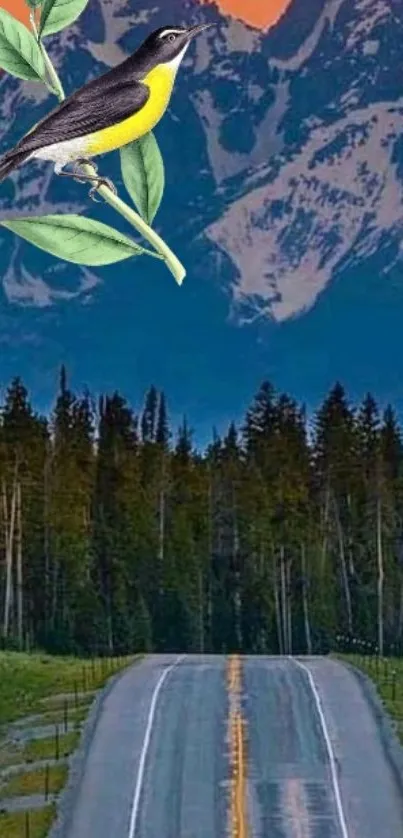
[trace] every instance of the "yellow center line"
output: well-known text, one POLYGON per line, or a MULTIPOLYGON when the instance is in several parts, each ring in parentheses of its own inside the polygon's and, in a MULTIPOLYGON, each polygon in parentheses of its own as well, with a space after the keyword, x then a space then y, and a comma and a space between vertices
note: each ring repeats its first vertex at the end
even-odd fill
POLYGON ((246 811, 246 767, 244 725, 241 710, 241 664, 239 656, 230 656, 228 663, 227 679, 230 703, 229 720, 230 768, 231 773, 230 784, 230 795, 229 830, 231 838, 248 838, 246 811))

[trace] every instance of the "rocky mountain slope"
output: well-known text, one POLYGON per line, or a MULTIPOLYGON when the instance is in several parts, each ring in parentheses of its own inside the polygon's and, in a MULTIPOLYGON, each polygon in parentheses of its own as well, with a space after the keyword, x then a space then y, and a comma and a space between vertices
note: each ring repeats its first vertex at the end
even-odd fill
MULTIPOLYGON (((153 381, 168 388, 176 411, 189 410, 208 421, 231 416, 261 377, 270 375, 305 398, 315 400, 337 376, 361 393, 363 388, 376 386, 381 397, 403 402, 400 361, 402 294, 401 284, 403 181, 403 7, 399 0, 294 0, 277 26, 266 34, 221 16, 214 5, 200 5, 194 0, 91 0, 78 23, 62 34, 48 39, 49 50, 68 92, 126 57, 152 28, 172 22, 209 20, 217 24, 192 46, 181 69, 169 112, 156 132, 166 165, 166 192, 155 225, 188 268, 188 278, 180 290, 161 267, 145 259, 120 263, 119 268, 83 269, 61 262, 6 233, 0 233, 4 297, 0 310, 0 382, 21 371, 45 402, 53 388, 56 367, 63 360, 80 381, 93 387, 120 386, 131 396, 153 381)), ((29 164, 0 186, 0 215, 78 211, 125 229, 107 207, 90 203, 84 186, 54 176, 50 164, 29 164)), ((4 150, 56 103, 40 87, 4 77, 0 79, 0 151, 4 150)), ((100 171, 113 178, 123 195, 118 154, 109 154, 100 161, 100 171)))
MULTIPOLYGON (((218 261, 224 253, 234 268, 229 290, 243 317, 269 316, 282 321, 309 309, 337 272, 373 254, 387 235, 393 244, 384 271, 399 257, 402 226, 403 72, 403 5, 396 0, 331 0, 307 3, 306 32, 300 26, 301 0, 295 0, 277 28, 264 35, 237 21, 222 19, 215 8, 171 0, 168 15, 164 5, 130 0, 92 0, 77 25, 50 40, 50 51, 68 90, 123 59, 149 30, 170 21, 209 19, 217 26, 198 42, 186 60, 169 118, 174 126, 165 126, 163 146, 170 182, 175 184, 175 207, 182 235, 206 236, 216 247, 218 261), (191 193, 186 174, 193 172, 191 193)), ((89 293, 99 280, 93 272, 77 270, 75 284, 68 267, 69 288, 62 282, 67 270, 50 264, 40 278, 29 269, 29 258, 19 262, 21 246, 15 243, 3 280, 8 299, 47 305, 52 301, 89 293)), ((79 188, 59 189, 48 165, 26 167, 18 176, 16 197, 10 185, 2 188, 1 209, 9 215, 10 200, 15 211, 55 211, 84 210, 87 198, 79 188)), ((3 77, 1 84, 2 147, 7 146, 52 102, 40 88, 3 77)), ((102 169, 117 171, 117 160, 104 159, 102 169)), ((170 237, 169 223, 164 236, 170 237)))

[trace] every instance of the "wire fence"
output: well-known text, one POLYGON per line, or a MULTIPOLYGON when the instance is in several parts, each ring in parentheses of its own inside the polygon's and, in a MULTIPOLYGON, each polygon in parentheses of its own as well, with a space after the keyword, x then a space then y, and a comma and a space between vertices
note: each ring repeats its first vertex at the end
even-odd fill
MULTIPOLYGON (((7 781, 3 786, 3 799, 0 803, 0 836, 3 836, 2 818, 6 825, 8 817, 13 823, 9 831, 16 838, 38 838, 46 833, 44 829, 45 809, 54 806, 64 785, 65 775, 62 768, 76 745, 75 740, 67 742, 65 738, 81 729, 81 720, 76 716, 81 707, 83 711, 87 708, 88 699, 114 675, 123 670, 133 661, 134 656, 103 656, 86 659, 75 673, 68 687, 68 691, 58 702, 56 695, 53 703, 46 704, 43 713, 52 712, 59 718, 54 724, 53 733, 45 738, 52 741, 52 746, 47 742, 45 759, 38 748, 38 755, 25 760, 22 752, 24 767, 21 771, 21 778, 27 771, 36 773, 34 793, 42 795, 43 804, 42 808, 16 812, 7 811, 7 781), (35 768, 35 762, 40 762, 42 766, 35 768)), ((20 796, 17 791, 9 794, 9 799, 20 796)), ((5 826, 4 838, 7 838, 9 826, 5 826)), ((47 725, 45 716, 40 725, 47 725)), ((51 818, 55 815, 52 809, 51 818)), ((44 741, 36 738, 36 742, 44 741)))

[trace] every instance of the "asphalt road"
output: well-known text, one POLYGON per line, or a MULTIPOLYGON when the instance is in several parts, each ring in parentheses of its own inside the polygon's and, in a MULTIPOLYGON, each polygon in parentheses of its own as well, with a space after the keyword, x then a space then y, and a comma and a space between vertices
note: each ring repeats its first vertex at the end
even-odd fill
POLYGON ((86 761, 84 773, 64 835, 73 838, 205 838, 226 836, 227 806, 225 783, 228 774, 226 737, 227 727, 226 658, 185 659, 172 666, 178 660, 176 656, 156 656, 134 666, 118 681, 105 702, 86 761))
POLYGON ((248 809, 251 836, 259 838, 403 838, 403 796, 387 759, 376 721, 359 682, 353 673, 338 662, 326 658, 302 659, 305 669, 301 669, 294 661, 278 658, 247 659, 244 668, 244 713, 248 722, 248 757, 249 791, 248 809), (320 703, 322 722, 315 695, 315 690, 320 703))
MULTIPOLYGON (((301 659, 299 663, 291 659, 255 657, 242 660, 242 712, 246 725, 246 786, 245 805, 248 834, 243 838, 403 838, 403 796, 386 756, 377 723, 360 683, 351 671, 331 659, 301 659)), ((80 785, 75 794, 63 836, 72 838, 225 838, 228 834, 229 761, 226 659, 218 656, 187 657, 157 656, 134 666, 119 680, 106 699, 87 756, 80 785)))

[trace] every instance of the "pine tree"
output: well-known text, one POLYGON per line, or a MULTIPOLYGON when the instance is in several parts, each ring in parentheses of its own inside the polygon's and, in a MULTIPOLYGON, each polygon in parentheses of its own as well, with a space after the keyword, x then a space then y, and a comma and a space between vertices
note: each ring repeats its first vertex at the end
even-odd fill
POLYGON ((118 392, 101 395, 96 413, 90 394, 77 395, 69 387, 66 370, 62 368, 55 406, 49 419, 35 413, 22 380, 14 379, 6 392, 0 420, 0 601, 3 641, 18 648, 39 645, 51 651, 78 653, 153 651, 194 651, 262 653, 322 652, 338 633, 360 635, 388 653, 403 641, 403 446, 399 420, 390 405, 381 416, 371 393, 354 409, 341 385, 336 383, 320 407, 308 435, 306 410, 293 399, 264 382, 249 408, 241 434, 232 422, 222 439, 215 431, 206 452, 197 452, 192 431, 184 418, 172 446, 165 395, 150 388, 139 416, 118 392))
POLYGON ((153 385, 146 395, 144 408, 141 419, 141 429, 142 441, 146 443, 154 442, 156 438, 157 424, 158 398, 158 394, 156 389, 153 385))
POLYGON ((103 412, 100 417, 95 496, 94 538, 93 545, 96 559, 97 585, 102 606, 103 620, 102 643, 110 651, 124 651, 133 634, 136 617, 135 609, 142 583, 142 559, 139 555, 139 541, 144 528, 138 452, 137 423, 135 416, 125 401, 117 392, 110 397, 106 396, 102 403, 103 412))
POLYGON ((348 403, 344 390, 340 383, 336 384, 317 413, 316 420, 314 453, 315 475, 320 518, 321 540, 319 571, 323 586, 329 586, 330 596, 323 598, 327 613, 323 612, 322 618, 325 622, 327 631, 334 632, 338 621, 343 621, 345 631, 352 634, 354 629, 351 578, 354 572, 347 546, 350 540, 351 521, 350 500, 357 474, 357 441, 354 414, 348 403), (338 595, 339 585, 343 593, 342 610, 335 610, 340 602, 338 595))
POLYGON ((169 444, 170 434, 167 412, 166 401, 164 393, 162 391, 159 395, 158 407, 158 411, 156 425, 155 439, 156 443, 166 450, 169 444))
POLYGON ((81 598, 87 603, 86 587, 90 584, 92 558, 91 551, 91 507, 94 476, 93 425, 92 410, 88 396, 78 399, 67 386, 66 369, 62 367, 60 377, 60 385, 52 420, 52 439, 48 455, 50 459, 47 483, 47 490, 50 496, 47 505, 47 528, 51 560, 50 611, 49 629, 55 649, 61 651, 74 651, 77 647, 76 626, 79 616, 81 598))
POLYGON ((16 377, 7 390, 3 412, 2 443, 2 507, 6 562, 6 577, 4 607, 3 634, 8 637, 10 633, 15 637, 19 648, 23 648, 31 631, 32 621, 43 615, 43 585, 47 581, 42 559, 43 539, 43 471, 47 430, 46 423, 34 413, 30 404, 27 391, 21 380, 16 377), (38 593, 30 593, 34 581, 39 584, 38 593))

